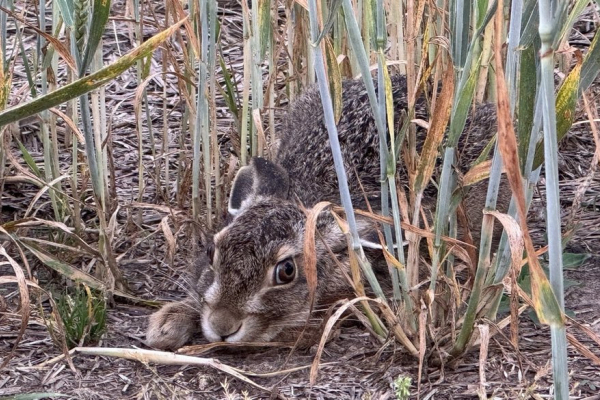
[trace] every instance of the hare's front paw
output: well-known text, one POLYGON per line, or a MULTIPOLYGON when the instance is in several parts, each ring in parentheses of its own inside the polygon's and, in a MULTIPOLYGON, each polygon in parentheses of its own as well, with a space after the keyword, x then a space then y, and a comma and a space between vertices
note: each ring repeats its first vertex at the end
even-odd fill
POLYGON ((196 309, 186 301, 166 304, 158 311, 152 314, 149 319, 149 324, 146 335, 146 342, 149 346, 160 349, 173 350, 180 348, 199 330, 199 314, 196 309))

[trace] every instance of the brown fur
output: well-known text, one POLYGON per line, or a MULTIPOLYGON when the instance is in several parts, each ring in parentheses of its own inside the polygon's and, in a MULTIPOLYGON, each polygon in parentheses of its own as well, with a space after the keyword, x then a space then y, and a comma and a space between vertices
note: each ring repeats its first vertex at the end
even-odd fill
MULTIPOLYGON (((339 202, 338 186, 318 91, 312 89, 295 102, 286 116, 279 137, 279 146, 274 162, 254 158, 249 166, 240 169, 233 186, 229 206, 234 219, 214 236, 214 257, 205 269, 196 289, 204 297, 199 302, 189 299, 166 306, 151 316, 147 337, 148 345, 159 348, 177 348, 193 336, 200 326, 208 341, 269 341, 286 332, 302 326, 310 315, 307 283, 304 268, 303 244, 306 216, 298 202, 309 208, 321 201, 339 202), (282 285, 277 282, 278 262, 284 271, 286 260, 292 260, 297 274, 291 282, 282 285)), ((348 81, 343 84, 343 114, 337 126, 354 207, 364 207, 363 192, 367 193, 371 205, 377 206, 380 186, 379 159, 379 140, 364 85, 361 81, 348 81)), ((322 213, 316 226, 323 240, 317 240, 317 264, 318 284, 315 296, 317 307, 350 295, 352 290, 343 274, 348 272, 347 240, 330 214, 322 213), (347 270, 342 272, 330 255, 328 247, 347 270)), ((470 146, 459 146, 459 169, 464 170, 476 157, 495 132, 495 113, 488 105, 478 110, 467 130, 470 146)), ((481 223, 484 193, 480 188, 467 197, 469 219, 473 227, 481 223)), ((398 116, 406 107, 406 88, 404 77, 393 77, 394 107, 398 116)), ((369 250, 368 255, 377 271, 388 271, 379 251, 369 250)), ((358 219, 360 237, 372 237, 376 229, 371 223, 358 219)), ((417 106, 417 118, 428 119, 426 101, 420 100, 417 106)), ((426 132, 418 130, 418 142, 422 145, 426 132)), ((406 176, 399 164, 400 182, 406 182, 406 176)), ((426 193, 430 200, 436 194, 433 189, 426 193)))

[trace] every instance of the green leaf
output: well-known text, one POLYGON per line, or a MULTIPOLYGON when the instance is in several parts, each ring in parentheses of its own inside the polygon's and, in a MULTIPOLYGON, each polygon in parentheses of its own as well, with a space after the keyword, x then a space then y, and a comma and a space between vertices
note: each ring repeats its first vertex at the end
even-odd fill
MULTIPOLYGON (((27 56, 20 29, 18 27, 17 31, 17 35, 19 43, 20 55, 21 56, 30 89, 31 96, 36 98, 37 94, 36 86, 33 76, 37 73, 37 69, 35 64, 30 62, 27 56)), ((2 126, 0 123, 0 127, 2 126)))
MULTIPOLYGON (((386 113, 388 130, 390 135, 390 142, 395 144, 395 135, 396 129, 394 125, 394 113, 393 90, 392 84, 389 72, 385 63, 385 56, 381 49, 378 53, 380 60, 381 69, 383 73, 384 77, 385 97, 386 113)), ((388 160, 392 165, 392 169, 387 172, 392 171, 395 175, 396 167, 396 153, 392 152, 391 157, 388 156, 388 160)), ((396 150, 393 145, 391 147, 392 151, 396 150)))
POLYGON ((16 138, 15 139, 18 144, 23 156, 23 158, 27 164, 36 176, 41 179, 44 179, 41 172, 38 167, 33 158, 21 142, 16 138))
POLYGON ((471 1, 460 1, 456 0, 451 3, 450 13, 451 17, 450 36, 452 60, 456 69, 468 68, 467 57, 470 45, 469 36, 471 22, 471 1))
POLYGON ((314 45, 319 45, 321 40, 326 36, 333 26, 335 22, 338 15, 338 10, 342 4, 342 0, 333 0, 329 7, 329 13, 323 29, 320 33, 314 45))
POLYGON ((497 140, 497 135, 494 135, 489 141, 483 149, 477 159, 470 165, 475 166, 489 159, 490 159, 490 155, 496 144, 497 140))
POLYGON ((82 65, 80 67, 80 77, 84 75, 95 53, 102 38, 109 15, 110 7, 111 3, 110 0, 93 0, 93 8, 90 27, 86 43, 82 65))
POLYGON ((337 123, 341 117, 342 111, 342 79, 340 70, 334 50, 331 41, 327 38, 325 41, 325 58, 327 67, 329 88, 334 112, 334 118, 337 123))
POLYGON ((229 71, 221 54, 219 61, 223 75, 223 79, 225 83, 225 88, 223 91, 223 96, 229 110, 236 120, 237 121, 239 117, 239 112, 236 101, 237 95, 236 89, 229 71))
POLYGON ((561 29, 559 37, 559 40, 567 39, 566 36, 571 30, 574 24, 581 14, 584 8, 589 4, 589 0, 578 0, 572 7, 567 19, 561 25, 561 29))
POLYGON ((520 171, 524 172, 524 167, 527 157, 534 119, 535 107, 535 100, 538 86, 537 79, 536 53, 533 46, 530 46, 521 52, 521 58, 519 78, 518 122, 519 159, 522 163, 520 171))
POLYGON ((526 48, 533 46, 536 41, 539 42, 539 34, 538 30, 539 26, 539 17, 538 2, 534 0, 530 0, 525 2, 523 10, 522 25, 522 32, 519 47, 526 48))
MULTIPOLYGON (((467 117, 469 113, 474 94, 475 87, 479 76, 479 68, 481 60, 479 57, 472 67, 468 78, 462 87, 459 86, 464 82, 461 81, 455 93, 457 97, 454 102, 455 106, 452 111, 452 113, 448 137, 446 145, 450 147, 456 147, 459 138, 464 129, 467 117)), ((465 73, 469 73, 467 70, 465 73)))
POLYGON ((579 94, 586 90, 596 78, 600 70, 600 46, 598 43, 600 40, 600 30, 597 30, 583 62, 579 86, 579 94))
MULTIPOLYGON (((487 12, 482 20, 480 19, 477 29, 474 34, 474 38, 482 35, 487 26, 494 16, 495 15, 498 4, 497 0, 493 0, 493 3, 487 8, 487 12)), ((473 41, 469 47, 472 48, 473 46, 473 41)), ((471 49, 468 50, 471 51, 471 49)))
POLYGON ((584 264, 592 255, 585 253, 577 254, 579 253, 563 253, 563 268, 565 269, 569 268, 574 269, 584 264))
POLYGON ((74 12, 74 6, 72 0, 55 0, 59 8, 60 14, 65 22, 69 28, 73 28, 74 24, 74 17, 73 19, 74 12))
POLYGON ((557 326, 564 326, 564 319, 562 311, 550 283, 547 279, 543 279, 533 278, 538 280, 538 291, 533 290, 532 296, 536 313, 541 322, 548 325, 556 327, 557 326))
POLYGON ((162 43, 172 35, 187 19, 186 18, 154 36, 150 39, 120 58, 112 64, 105 67, 94 73, 52 92, 37 98, 27 103, 0 112, 0 127, 22 119, 59 105, 80 96, 108 83, 125 71, 138 60, 146 56, 153 51, 162 43))
POLYGON ((258 22, 259 36, 261 52, 261 58, 264 58, 267 49, 271 47, 270 45, 272 33, 271 16, 271 0, 258 0, 258 22))
POLYGON ((488 7, 489 0, 478 0, 476 3, 478 22, 479 26, 483 21, 484 16, 485 17, 488 7))
MULTIPOLYGON (((556 129, 557 141, 560 142, 571 128, 575 115, 575 109, 577 104, 580 76, 582 65, 581 63, 573 68, 563 83, 556 97, 556 129)), ((544 151, 543 140, 541 140, 536 147, 533 169, 537 169, 544 160, 544 151)))
POLYGON ((149 54, 141 60, 140 61, 142 65, 142 68, 140 74, 141 79, 145 80, 150 74, 152 56, 153 55, 149 54))

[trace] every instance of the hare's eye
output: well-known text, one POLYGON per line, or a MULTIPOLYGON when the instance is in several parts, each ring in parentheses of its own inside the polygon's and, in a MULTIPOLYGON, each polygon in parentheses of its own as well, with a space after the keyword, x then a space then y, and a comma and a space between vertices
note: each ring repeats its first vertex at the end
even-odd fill
POLYGON ((214 255, 215 249, 214 244, 213 242, 209 242, 206 247, 206 251, 207 257, 208 257, 211 264, 213 264, 214 260, 214 255))
POLYGON ((282 285, 287 284, 293 281, 295 277, 296 273, 296 269, 295 264, 292 258, 289 258, 284 260, 277 264, 274 271, 274 280, 276 285, 282 285))

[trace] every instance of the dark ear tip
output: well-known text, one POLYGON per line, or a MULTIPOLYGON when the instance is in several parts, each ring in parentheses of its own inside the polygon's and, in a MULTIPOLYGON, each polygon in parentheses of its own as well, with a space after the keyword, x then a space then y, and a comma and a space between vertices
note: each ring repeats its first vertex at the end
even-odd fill
POLYGON ((262 187, 269 186, 264 183, 277 183, 281 187, 287 188, 289 184, 289 177, 287 172, 282 167, 275 163, 260 157, 254 157, 250 162, 255 169, 258 180, 262 187))
POLYGON ((269 168, 272 163, 266 159, 262 157, 257 156, 250 159, 250 165, 254 166, 257 170, 266 169, 264 168, 269 168))
POLYGON ((288 197, 289 185, 289 174, 280 165, 260 157, 255 157, 251 160, 251 164, 255 171, 255 178, 257 182, 256 193, 259 195, 268 196, 272 196, 284 199, 288 197))

